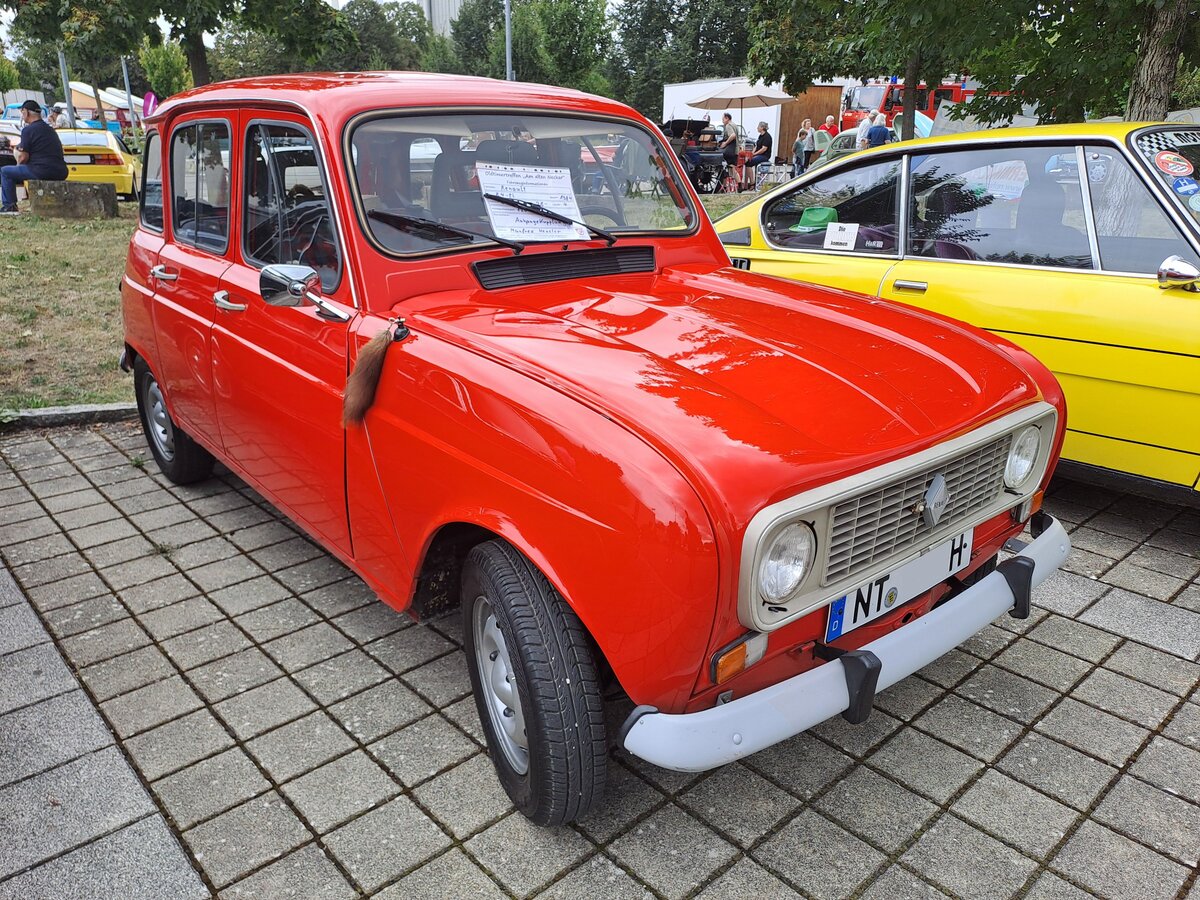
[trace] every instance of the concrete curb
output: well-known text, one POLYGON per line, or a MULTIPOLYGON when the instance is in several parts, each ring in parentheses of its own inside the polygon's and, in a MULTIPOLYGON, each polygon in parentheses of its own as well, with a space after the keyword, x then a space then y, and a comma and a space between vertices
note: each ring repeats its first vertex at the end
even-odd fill
POLYGON ((0 432, 72 425, 78 425, 125 420, 137 417, 137 408, 135 403, 114 403, 112 404, 90 404, 15 410, 11 418, 4 411, 0 411, 0 432))

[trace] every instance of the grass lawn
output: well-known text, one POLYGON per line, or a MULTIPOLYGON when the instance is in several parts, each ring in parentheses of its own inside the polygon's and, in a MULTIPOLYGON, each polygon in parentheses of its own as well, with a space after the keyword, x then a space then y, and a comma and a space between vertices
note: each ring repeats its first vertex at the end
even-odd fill
MULTIPOLYGON (((3 410, 84 403, 103 403, 132 400, 131 378, 116 368, 123 337, 118 284, 124 269, 127 244, 136 219, 136 207, 122 203, 118 220, 79 222, 43 220, 26 215, 0 219, 0 335, 0 416, 3 410)), ((754 192, 702 197, 710 217, 715 218, 757 198, 754 192)))
POLYGON ((81 403, 101 403, 132 400, 130 377, 116 369, 123 336, 118 284, 124 269, 127 245, 136 217, 136 206, 122 203, 119 219, 78 222, 39 219, 28 215, 0 218, 0 335, 0 410, 81 403))

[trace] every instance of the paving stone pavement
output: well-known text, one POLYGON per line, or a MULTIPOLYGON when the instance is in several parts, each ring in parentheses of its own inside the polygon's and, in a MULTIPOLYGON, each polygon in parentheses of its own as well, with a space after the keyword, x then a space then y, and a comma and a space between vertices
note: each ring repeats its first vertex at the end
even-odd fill
POLYGON ((739 763, 702 776, 666 772, 615 750, 604 804, 578 826, 536 829, 512 810, 483 751, 455 616, 420 625, 380 604, 365 586, 227 472, 197 487, 177 488, 157 475, 137 427, 117 423, 0 437, 0 687, 0 898, 548 897, 569 898, 1101 897, 1200 900, 1200 513, 1066 481, 1055 483, 1046 505, 1071 528, 1075 549, 1065 568, 1038 591, 1030 620, 1001 619, 943 659, 884 693, 865 726, 835 720, 739 763))

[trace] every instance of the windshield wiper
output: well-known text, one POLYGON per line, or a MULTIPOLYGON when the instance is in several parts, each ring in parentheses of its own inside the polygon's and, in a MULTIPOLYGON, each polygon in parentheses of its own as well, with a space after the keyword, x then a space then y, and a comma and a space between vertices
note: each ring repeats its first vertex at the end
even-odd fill
POLYGON ((616 242, 617 237, 608 231, 596 227, 585 222, 576 220, 550 209, 541 204, 495 194, 485 193, 482 197, 525 211, 540 215, 546 218, 565 224, 578 225, 588 230, 591 234, 605 240, 610 247, 616 242))
POLYGON ((379 210, 368 210, 367 216, 398 228, 411 231, 426 229, 454 236, 489 240, 510 248, 518 255, 525 249, 525 244, 499 237, 493 234, 479 232, 440 222, 433 219, 379 210))

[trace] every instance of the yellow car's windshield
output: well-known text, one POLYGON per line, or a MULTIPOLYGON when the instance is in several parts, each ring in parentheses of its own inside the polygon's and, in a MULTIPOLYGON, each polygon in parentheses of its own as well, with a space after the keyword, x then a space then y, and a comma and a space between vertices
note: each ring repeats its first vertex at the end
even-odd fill
POLYGON ((1166 192, 1196 225, 1200 225, 1200 127, 1170 129, 1156 129, 1138 134, 1134 140, 1136 148, 1166 192))

